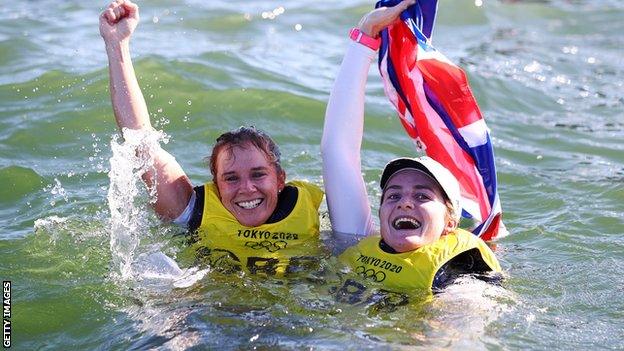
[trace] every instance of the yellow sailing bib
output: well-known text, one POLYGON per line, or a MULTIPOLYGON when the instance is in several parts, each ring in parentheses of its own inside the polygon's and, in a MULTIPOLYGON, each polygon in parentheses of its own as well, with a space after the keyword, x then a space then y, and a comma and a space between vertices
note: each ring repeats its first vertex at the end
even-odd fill
POLYGON ((473 249, 478 250, 484 262, 491 271, 500 272, 501 268, 494 254, 485 242, 471 233, 458 228, 452 233, 442 236, 438 241, 415 250, 402 253, 387 253, 379 247, 381 236, 373 236, 365 238, 356 245, 349 248, 340 256, 340 260, 350 266, 355 273, 382 284, 389 288, 402 289, 431 289, 436 274, 443 265, 459 255, 473 249))
POLYGON ((287 217, 278 222, 265 224, 255 227, 247 227, 240 224, 236 219, 222 204, 215 184, 211 182, 204 185, 205 194, 202 220, 198 230, 198 240, 194 245, 198 259, 213 266, 231 271, 244 270, 253 274, 262 273, 268 275, 280 274, 294 270, 312 260, 317 255, 320 225, 318 211, 323 195, 322 189, 310 183, 301 181, 294 181, 287 184, 297 188, 298 194, 294 208, 287 217))

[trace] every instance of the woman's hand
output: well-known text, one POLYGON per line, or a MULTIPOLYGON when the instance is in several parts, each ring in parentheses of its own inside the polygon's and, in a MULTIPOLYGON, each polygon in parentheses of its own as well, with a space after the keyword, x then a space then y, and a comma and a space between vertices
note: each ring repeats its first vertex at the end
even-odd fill
POLYGON ((384 29, 388 26, 397 21, 401 13, 410 6, 416 3, 416 0, 405 0, 393 7, 381 7, 373 10, 364 16, 359 22, 358 26, 363 33, 371 37, 376 38, 379 36, 380 31, 384 29))
POLYGON ((129 40, 137 25, 139 20, 139 13, 138 6, 129 0, 115 0, 100 14, 99 24, 100 33, 106 44, 114 44, 129 40))

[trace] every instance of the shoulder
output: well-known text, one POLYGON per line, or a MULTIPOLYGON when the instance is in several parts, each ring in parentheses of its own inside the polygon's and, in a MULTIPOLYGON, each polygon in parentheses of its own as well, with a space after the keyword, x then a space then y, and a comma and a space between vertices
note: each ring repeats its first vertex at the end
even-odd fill
POLYGON ((211 181, 207 182, 202 185, 195 187, 195 191, 196 190, 201 187, 202 191, 204 191, 207 196, 210 195, 217 196, 218 198, 218 190, 215 183, 211 181))
POLYGON ((454 231, 455 236, 458 238, 458 242, 467 248, 464 250, 473 252, 477 259, 492 271, 500 271, 502 270, 498 261, 494 253, 487 243, 472 233, 459 228, 454 231))
POLYGON ((378 235, 362 237, 358 242, 346 248, 342 254, 340 254, 340 258, 344 260, 356 255, 375 252, 376 254, 380 250, 375 250, 379 245, 382 238, 378 235))
POLYGON ((295 181, 290 181, 285 185, 290 186, 297 188, 298 192, 305 196, 309 197, 317 208, 319 207, 321 202, 324 195, 323 190, 318 186, 310 182, 302 180, 293 180, 295 181))
POLYGON ((314 195, 318 196, 322 196, 324 193, 322 189, 319 186, 308 181, 302 180, 295 180, 287 182, 287 185, 290 185, 307 192, 314 195))
POLYGON ((455 247, 458 249, 451 259, 442 265, 436 274, 434 280, 432 287, 434 290, 443 288, 451 284, 459 277, 463 275, 470 274, 480 279, 494 282, 500 280, 501 267, 493 252, 489 247, 482 239, 467 231, 460 229, 456 229, 453 233, 448 235, 450 240, 456 240, 455 247))

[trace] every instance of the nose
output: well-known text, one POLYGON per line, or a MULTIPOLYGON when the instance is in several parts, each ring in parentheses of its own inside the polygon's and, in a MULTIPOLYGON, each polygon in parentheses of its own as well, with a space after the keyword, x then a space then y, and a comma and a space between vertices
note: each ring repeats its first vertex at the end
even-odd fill
POLYGON ((409 197, 402 197, 398 203, 397 202, 397 207, 400 209, 414 209, 415 205, 414 206, 414 201, 409 197))
POLYGON ((255 184, 250 178, 245 178, 247 179, 243 179, 241 185, 241 191, 246 192, 252 192, 256 191, 256 188, 255 184))

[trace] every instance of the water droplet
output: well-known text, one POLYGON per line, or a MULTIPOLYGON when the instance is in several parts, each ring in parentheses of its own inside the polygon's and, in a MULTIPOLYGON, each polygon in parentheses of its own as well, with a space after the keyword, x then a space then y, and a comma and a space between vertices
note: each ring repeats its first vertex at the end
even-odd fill
POLYGON ((173 101, 171 100, 169 100, 168 103, 170 105, 172 105, 173 101))
POLYGON ((155 25, 157 23, 159 22, 159 18, 157 16, 153 16, 152 21, 155 25))
POLYGON ((187 106, 188 104, 190 106, 192 103, 191 99, 190 101, 189 99, 187 102, 187 106))
POLYGON ((536 61, 534 61, 524 67, 524 71, 530 73, 540 72, 542 70, 541 65, 536 61))
POLYGON ((300 24, 296 24, 294 27, 296 31, 301 31, 302 27, 302 25, 300 24))
POLYGON ((570 82, 570 80, 564 75, 558 75, 555 77, 555 81, 559 84, 569 84, 570 82))

